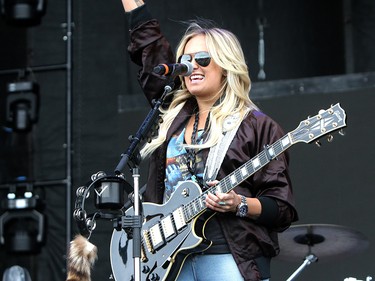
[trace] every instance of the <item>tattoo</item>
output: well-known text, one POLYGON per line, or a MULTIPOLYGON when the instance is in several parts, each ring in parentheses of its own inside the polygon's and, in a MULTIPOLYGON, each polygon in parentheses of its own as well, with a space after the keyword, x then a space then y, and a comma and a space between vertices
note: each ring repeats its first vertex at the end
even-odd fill
POLYGON ((135 4, 139 7, 143 5, 142 1, 140 0, 135 0, 135 4))

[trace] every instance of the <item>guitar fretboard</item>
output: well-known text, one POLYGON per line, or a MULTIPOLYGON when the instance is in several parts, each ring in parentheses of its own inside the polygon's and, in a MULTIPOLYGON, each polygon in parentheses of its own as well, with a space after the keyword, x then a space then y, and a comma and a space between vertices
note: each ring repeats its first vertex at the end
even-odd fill
POLYGON ((205 198, 208 193, 217 193, 215 192, 227 193, 237 186, 249 177, 259 170, 265 166, 279 155, 289 148, 293 144, 290 138, 292 136, 288 134, 283 137, 271 145, 267 146, 264 150, 231 173, 224 178, 216 185, 204 191, 201 195, 194 199, 183 207, 183 211, 184 217, 186 222, 190 221, 207 208, 205 204, 205 198))

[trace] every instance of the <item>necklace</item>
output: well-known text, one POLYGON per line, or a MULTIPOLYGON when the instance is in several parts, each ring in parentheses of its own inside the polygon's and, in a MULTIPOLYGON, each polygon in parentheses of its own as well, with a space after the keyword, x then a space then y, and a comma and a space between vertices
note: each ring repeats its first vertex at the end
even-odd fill
MULTIPOLYGON (((196 113, 195 111, 195 116, 191 138, 191 144, 194 145, 199 144, 202 140, 206 134, 207 129, 209 122, 209 114, 207 117, 205 124, 204 131, 197 137, 198 132, 199 116, 199 111, 197 111, 196 113)), ((197 179, 195 174, 196 170, 196 158, 197 150, 193 148, 189 148, 187 152, 187 167, 193 178, 197 179)))

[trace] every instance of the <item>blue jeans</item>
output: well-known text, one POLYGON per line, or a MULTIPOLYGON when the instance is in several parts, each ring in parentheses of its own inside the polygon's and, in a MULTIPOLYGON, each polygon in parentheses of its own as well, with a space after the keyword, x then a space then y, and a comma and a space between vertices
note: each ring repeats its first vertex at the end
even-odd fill
POLYGON ((242 281, 244 280, 231 254, 210 254, 208 255, 192 255, 188 257, 183 265, 181 272, 177 280, 180 281, 215 281, 219 280, 224 281, 242 281))

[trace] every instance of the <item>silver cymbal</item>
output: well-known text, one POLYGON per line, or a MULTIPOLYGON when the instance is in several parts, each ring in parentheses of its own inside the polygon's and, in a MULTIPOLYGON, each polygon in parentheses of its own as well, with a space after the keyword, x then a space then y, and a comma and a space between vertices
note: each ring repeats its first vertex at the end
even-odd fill
POLYGON ((306 224, 302 225, 294 225, 279 235, 280 254, 276 258, 276 259, 288 261, 300 261, 310 254, 316 255, 320 262, 344 257, 362 252, 369 246, 369 241, 363 234, 350 228, 338 225, 324 224, 306 224))

